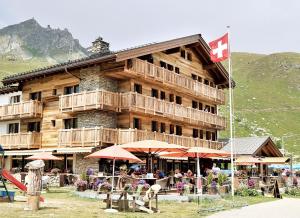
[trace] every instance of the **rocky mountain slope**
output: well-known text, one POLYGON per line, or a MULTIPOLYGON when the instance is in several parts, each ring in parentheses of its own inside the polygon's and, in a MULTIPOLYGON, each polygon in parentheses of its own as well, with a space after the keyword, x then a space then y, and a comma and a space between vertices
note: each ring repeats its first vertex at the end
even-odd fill
POLYGON ((71 33, 66 29, 62 30, 58 29, 53 29, 49 26, 45 28, 40 25, 34 18, 33 18, 17 24, 8 26, 0 30, 0 55, 1 59, 10 60, 28 60, 32 59, 37 58, 43 59, 50 63, 55 63, 65 61, 69 59, 79 58, 86 56, 87 52, 85 48, 80 45, 78 40, 73 38, 71 33))

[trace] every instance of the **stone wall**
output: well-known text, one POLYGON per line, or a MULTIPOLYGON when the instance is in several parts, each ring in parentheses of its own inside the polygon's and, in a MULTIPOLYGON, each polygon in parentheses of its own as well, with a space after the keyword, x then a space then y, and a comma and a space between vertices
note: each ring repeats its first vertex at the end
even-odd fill
POLYGON ((110 112, 98 110, 94 111, 90 111, 86 112, 78 113, 77 117, 78 119, 78 128, 86 127, 87 128, 92 127, 101 126, 109 128, 116 128, 117 126, 117 119, 116 112, 110 112))
MULTIPOLYGON (((85 91, 90 91, 98 89, 101 90, 105 90, 114 92, 118 92, 118 82, 104 76, 99 72, 101 71, 100 66, 97 66, 79 70, 81 71, 79 76, 81 79, 79 86, 80 92, 85 91)), ((87 127, 92 127, 101 126, 111 128, 116 128, 117 124, 117 118, 115 112, 107 112, 98 110, 96 111, 92 111, 79 113, 77 117, 78 119, 78 128, 87 127)))
POLYGON ((80 76, 81 80, 79 84, 79 88, 81 92, 84 91, 90 91, 98 89, 101 90, 105 90, 115 92, 119 91, 118 90, 118 82, 115 80, 106 77, 101 73, 99 72, 101 71, 100 66, 94 66, 96 67, 91 67, 84 69, 82 69, 81 68, 79 78, 80 76))
POLYGON ((89 154, 85 153, 83 154, 76 154, 76 158, 75 171, 74 173, 79 175, 83 173, 86 173, 87 169, 90 168, 94 169, 95 173, 96 171, 97 173, 99 168, 98 159, 88 158, 83 158, 87 155, 89 154))

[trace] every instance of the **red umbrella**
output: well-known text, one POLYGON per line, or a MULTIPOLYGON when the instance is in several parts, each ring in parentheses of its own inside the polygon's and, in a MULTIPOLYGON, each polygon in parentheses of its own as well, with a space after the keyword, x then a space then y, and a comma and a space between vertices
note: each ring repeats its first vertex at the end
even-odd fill
MULTIPOLYGON (((113 159, 113 169, 112 178, 111 193, 113 190, 114 181, 115 167, 115 160, 129 160, 137 162, 142 162, 139 158, 119 146, 114 145, 98 151, 91 154, 85 157, 86 158, 100 158, 113 159)), ((111 203, 111 208, 106 212, 115 212, 112 208, 112 202, 111 203)), ((111 201, 112 201, 112 197, 111 196, 111 201)))
POLYGON ((62 160, 62 159, 57 157, 53 155, 49 152, 40 152, 42 153, 37 153, 31 156, 26 158, 26 159, 31 160, 62 160))

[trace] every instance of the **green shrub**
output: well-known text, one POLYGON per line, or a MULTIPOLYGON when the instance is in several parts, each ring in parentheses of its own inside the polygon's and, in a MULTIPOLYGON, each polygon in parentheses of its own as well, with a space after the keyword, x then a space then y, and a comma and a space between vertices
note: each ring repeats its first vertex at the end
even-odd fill
POLYGON ((218 176, 218 185, 221 186, 227 181, 227 175, 223 173, 219 173, 218 176))
POLYGON ((255 189, 249 188, 251 189, 247 188, 243 187, 245 188, 240 188, 235 191, 235 193, 236 195, 245 197, 248 196, 258 196, 259 194, 257 190, 255 189))
POLYGON ((285 194, 293 196, 300 196, 300 188, 294 187, 290 188, 286 188, 285 190, 285 194))

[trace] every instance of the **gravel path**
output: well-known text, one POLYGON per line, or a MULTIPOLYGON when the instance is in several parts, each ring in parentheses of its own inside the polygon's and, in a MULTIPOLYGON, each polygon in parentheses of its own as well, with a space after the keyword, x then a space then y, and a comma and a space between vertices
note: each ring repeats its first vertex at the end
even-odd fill
POLYGON ((257 204, 241 208, 242 209, 236 209, 225 211, 209 216, 211 218, 299 218, 300 216, 300 199, 292 198, 283 198, 285 199, 270 202, 257 204))

